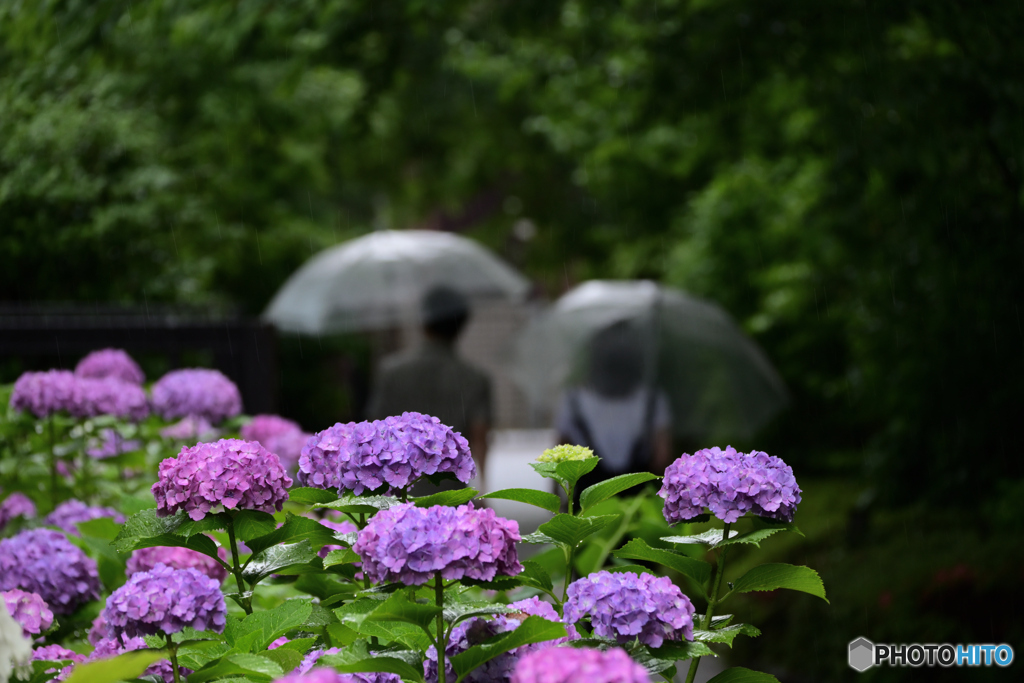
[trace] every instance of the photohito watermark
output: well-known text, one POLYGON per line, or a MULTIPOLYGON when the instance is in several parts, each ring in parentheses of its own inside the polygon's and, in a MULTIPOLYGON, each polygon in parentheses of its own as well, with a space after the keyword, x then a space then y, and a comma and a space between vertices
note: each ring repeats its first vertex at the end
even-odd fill
POLYGON ((960 666, 994 666, 1005 667, 1010 665, 1014 658, 1014 649, 1006 644, 887 644, 875 644, 865 638, 861 637, 850 642, 848 651, 849 665, 860 673, 874 666, 939 666, 943 667, 960 666))

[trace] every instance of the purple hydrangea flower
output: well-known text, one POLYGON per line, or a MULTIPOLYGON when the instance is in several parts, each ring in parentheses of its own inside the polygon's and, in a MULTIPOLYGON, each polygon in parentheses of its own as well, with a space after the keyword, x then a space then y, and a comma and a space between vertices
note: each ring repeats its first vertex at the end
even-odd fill
POLYGON ((241 428, 240 433, 243 439, 259 442, 271 452, 277 454, 288 471, 294 471, 297 466, 302 449, 311 435, 304 432, 297 423, 277 415, 263 414, 254 416, 251 422, 241 428))
POLYGON ((12 409, 30 412, 39 419, 61 411, 70 410, 74 403, 74 397, 77 380, 72 372, 59 370, 52 370, 43 372, 25 372, 15 382, 9 403, 12 409))
POLYGON ((84 418, 107 415, 139 421, 148 416, 150 411, 149 401, 144 390, 139 386, 112 378, 96 379, 76 378, 72 403, 66 408, 73 416, 84 418))
POLYGON ((693 640, 693 606, 691 602, 668 577, 658 577, 645 573, 640 575, 630 572, 612 573, 600 570, 570 584, 563 610, 565 624, 573 624, 588 618, 596 635, 626 643, 638 638, 640 642, 655 648, 660 647, 664 640, 693 640))
POLYGON ((23 591, 18 588, 0 592, 0 594, 11 617, 20 624, 26 637, 37 636, 51 627, 53 622, 53 614, 44 600, 36 593, 23 591))
POLYGON ((100 431, 98 439, 94 439, 86 450, 87 455, 95 459, 104 459, 135 451, 141 448, 141 440, 126 440, 116 429, 106 428, 100 431))
MULTIPOLYGON (((148 649, 146 641, 140 637, 129 637, 124 633, 117 637, 110 637, 100 639, 94 643, 95 648, 85 661, 91 662, 116 656, 127 652, 148 649)), ((172 663, 168 660, 159 660, 151 665, 144 671, 143 675, 151 675, 160 676, 165 683, 173 683, 174 677, 172 663)), ((179 673, 183 679, 194 671, 179 665, 179 673)))
POLYGON ((407 411, 401 415, 370 422, 337 424, 313 436, 302 449, 299 461, 299 481, 304 485, 330 489, 348 489, 360 495, 364 490, 375 490, 385 485, 391 488, 405 489, 422 476, 440 473, 453 473, 463 483, 469 482, 477 472, 466 439, 434 417, 407 411))
POLYGON ((268 650, 272 650, 276 649, 289 642, 291 640, 285 636, 281 636, 273 641, 268 645, 268 650))
POLYGON ((125 521, 125 517, 115 510, 108 507, 91 507, 76 499, 71 499, 59 505, 44 520, 46 524, 58 527, 67 533, 78 536, 80 534, 77 528, 77 524, 83 522, 105 517, 113 519, 117 523, 122 525, 125 521))
POLYGON ((668 523, 677 523, 702 514, 706 506, 717 517, 728 523, 735 522, 747 512, 784 521, 792 521, 801 492, 790 467, 779 458, 763 452, 740 453, 730 446, 724 450, 717 447, 701 450, 691 455, 684 454, 667 468, 659 495, 665 499, 664 514, 668 523))
POLYGON ((338 654, 342 651, 341 648, 334 647, 325 649, 316 649, 311 651, 305 655, 302 661, 294 671, 297 674, 305 674, 311 670, 322 656, 329 655, 338 654))
POLYGON ((33 502, 28 497, 23 494, 15 491, 0 503, 0 531, 13 519, 17 517, 32 518, 36 516, 36 508, 33 502))
POLYGON ((70 614, 82 604, 99 598, 99 580, 96 562, 84 554, 82 550, 71 544, 63 534, 49 529, 34 529, 24 531, 11 538, 0 540, 0 590, 20 589, 38 594, 56 614, 70 614))
POLYGON ((111 348, 91 352, 78 363, 75 369, 75 374, 80 377, 97 379, 112 378, 125 382, 140 385, 145 382, 145 375, 136 362, 124 350, 111 348))
POLYGON ((218 582, 193 568, 175 569, 158 563, 152 570, 133 574, 125 584, 108 597, 103 614, 111 637, 125 634, 129 637, 175 633, 187 626, 199 630, 223 631, 226 621, 226 604, 218 582))
POLYGON ((512 677, 512 683, 650 683, 649 675, 644 668, 632 660, 624 650, 616 647, 605 651, 589 648, 547 648, 522 657, 518 662, 512 677))
POLYGON ((57 669, 48 669, 45 673, 58 673, 54 680, 61 681, 66 680, 71 673, 75 664, 80 663, 85 661, 86 657, 82 655, 67 649, 59 645, 49 645, 33 649, 32 658, 33 661, 61 661, 70 660, 73 664, 57 669))
MULTIPOLYGON (((172 568, 179 569, 194 568, 220 584, 227 576, 227 569, 212 558, 204 554, 186 548, 178 547, 157 546, 134 551, 126 563, 126 575, 131 576, 140 572, 150 571, 158 564, 163 564, 172 568)), ((223 560, 227 560, 227 552, 222 546, 218 551, 218 555, 223 560)))
POLYGON ((173 419, 194 416, 202 417, 215 424, 225 419, 238 415, 242 409, 241 397, 237 386, 228 378, 217 370, 197 368, 170 371, 152 386, 152 400, 155 411, 165 419, 173 419))
POLYGON ((213 443, 200 443, 190 448, 183 448, 177 457, 163 460, 159 465, 158 480, 151 488, 157 502, 157 515, 166 516, 184 509, 194 521, 202 519, 211 509, 221 505, 229 509, 247 509, 268 512, 280 511, 284 502, 288 497, 287 489, 292 483, 277 456, 263 448, 259 443, 235 439, 223 439, 213 443))
POLYGON ((332 669, 320 667, 302 672, 297 671, 277 679, 272 683, 401 683, 401 678, 395 674, 382 672, 376 673, 366 673, 342 674, 332 669))
POLYGON ((187 416, 179 421, 160 430, 160 435, 165 438, 185 441, 192 440, 211 440, 219 436, 219 431, 204 418, 193 416, 187 416))
POLYGON ((94 647, 102 640, 107 639, 107 626, 106 621, 101 610, 101 612, 93 621, 88 636, 88 640, 94 647))
MULTIPOLYGON (((516 612, 496 616, 493 620, 474 618, 462 622, 453 629, 445 650, 446 656, 446 681, 457 678, 451 662, 452 657, 500 633, 515 630, 527 616, 539 616, 553 622, 560 622, 559 616, 549 604, 533 597, 507 605, 516 612)), ((530 644, 515 648, 490 660, 470 673, 464 680, 468 683, 507 683, 519 658, 531 652, 555 646, 577 637, 575 629, 569 626, 570 637, 530 644)), ((424 676, 427 683, 438 683, 437 649, 432 645, 427 651, 424 663, 424 676)))
POLYGON ((468 578, 491 581, 497 575, 514 576, 523 570, 518 558, 515 543, 521 539, 517 522, 497 517, 492 509, 475 509, 470 505, 455 507, 437 506, 420 509, 410 502, 377 513, 360 533, 352 549, 361 556, 364 573, 372 580, 379 583, 398 581, 408 585, 420 585, 432 579, 435 573, 440 572, 445 580, 468 578))

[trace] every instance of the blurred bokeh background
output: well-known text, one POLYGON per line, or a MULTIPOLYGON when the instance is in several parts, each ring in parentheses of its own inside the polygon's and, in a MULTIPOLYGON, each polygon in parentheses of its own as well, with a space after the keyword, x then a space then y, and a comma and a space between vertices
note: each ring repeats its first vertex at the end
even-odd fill
MULTIPOLYGON (((830 607, 796 595, 749 600, 766 635, 736 652, 789 680, 838 680, 854 675, 845 662, 847 641, 1021 643, 1022 551, 1012 539, 1024 505, 1024 460, 1020 453, 1024 381, 1022 170, 1024 146, 1024 9, 1018 3, 806 1, 645 2, 274 0, 17 0, 0 4, 0 383, 28 369, 73 365, 96 341, 131 348, 152 378, 173 366, 220 364, 240 382, 248 411, 275 410, 312 430, 362 416, 376 359, 406 342, 398 332, 315 337, 276 333, 258 320, 277 288, 314 253, 376 229, 421 228, 459 233, 493 249, 535 283, 527 303, 478 309, 461 345, 466 356, 495 373, 496 428, 546 426, 501 373, 509 339, 536 307, 588 279, 652 279, 719 303, 767 353, 790 391, 791 407, 746 444, 786 458, 806 491, 797 521, 808 536, 776 547, 779 558, 818 567, 830 592, 830 607)), ((914 671, 884 670, 864 675, 874 680, 906 678, 914 671)), ((1013 673, 956 670, 954 681, 1013 673)))

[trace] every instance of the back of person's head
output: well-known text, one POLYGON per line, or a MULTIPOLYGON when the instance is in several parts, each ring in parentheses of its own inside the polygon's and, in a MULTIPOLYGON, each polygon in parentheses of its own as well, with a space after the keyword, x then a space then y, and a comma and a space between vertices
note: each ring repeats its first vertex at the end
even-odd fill
POLYGON ((590 342, 588 384, 593 390, 602 395, 610 397, 620 397, 630 394, 642 383, 644 371, 644 350, 641 337, 638 330, 626 323, 616 323, 597 332, 590 342))
POLYGON ((456 290, 443 285, 431 288, 424 296, 421 303, 423 326, 425 331, 431 336, 450 342, 454 341, 459 335, 469 318, 469 304, 465 296, 456 290))

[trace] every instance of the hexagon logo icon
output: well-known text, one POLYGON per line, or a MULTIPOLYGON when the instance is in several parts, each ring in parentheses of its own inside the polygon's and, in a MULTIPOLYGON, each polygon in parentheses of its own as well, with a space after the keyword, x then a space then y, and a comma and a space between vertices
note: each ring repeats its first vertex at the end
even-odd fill
POLYGON ((849 643, 849 648, 848 659, 850 667, 859 672, 863 672, 873 666, 873 662, 874 644, 863 637, 860 637, 849 643))

